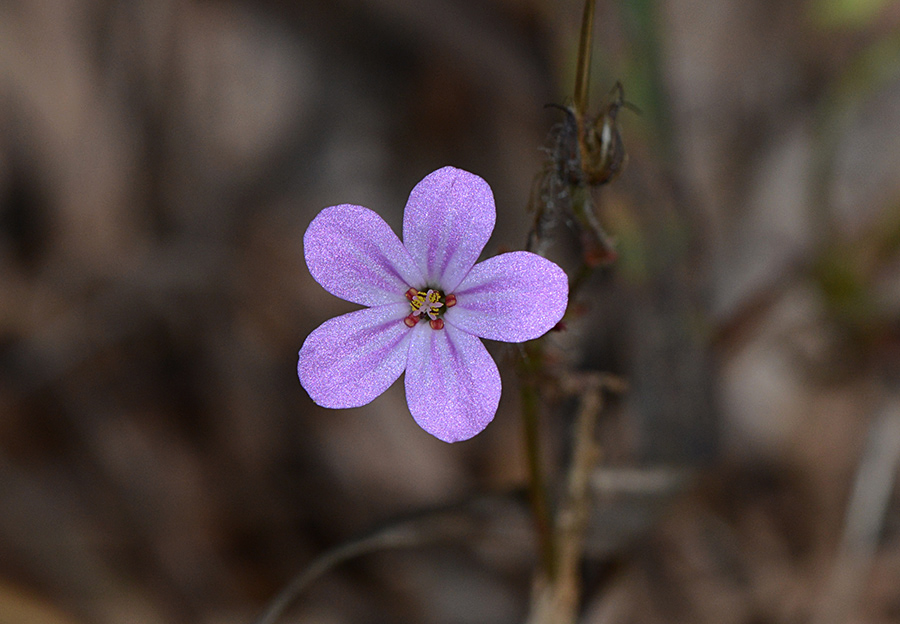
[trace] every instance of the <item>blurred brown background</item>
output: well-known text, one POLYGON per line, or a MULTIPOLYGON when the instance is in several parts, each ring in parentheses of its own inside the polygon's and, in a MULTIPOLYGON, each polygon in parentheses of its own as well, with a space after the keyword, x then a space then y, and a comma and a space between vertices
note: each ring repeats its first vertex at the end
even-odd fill
MULTIPOLYGON (((495 423, 473 441, 446 446, 415 427, 399 384, 364 409, 328 412, 313 405, 295 378, 296 352, 312 328, 352 306, 325 293, 309 276, 302 254, 302 233, 319 209, 340 202, 375 208, 398 232, 406 196, 418 179, 449 163, 484 176, 495 192, 499 223, 486 253, 523 246, 531 218, 525 209, 547 136, 573 83, 581 0, 322 0, 239 2, 188 0, 0 1, 0 623, 248 623, 290 578, 326 550, 401 515, 486 494, 498 503, 485 534, 455 543, 366 556, 327 575, 299 599, 286 622, 523 622, 535 559, 525 505, 518 501, 525 479, 513 351, 492 344, 506 388, 495 423)), ((604 467, 596 474, 596 510, 585 569, 585 622, 900 622, 900 504, 895 486, 900 444, 900 4, 875 0, 598 1, 592 106, 597 111, 617 78, 642 114, 622 110, 622 133, 632 158, 624 176, 595 195, 601 219, 621 247, 618 265, 594 275, 579 295, 569 333, 551 337, 564 369, 611 371, 629 381, 629 395, 611 402, 603 421, 604 467), (673 495, 663 484, 685 473, 691 485, 673 495)), ((545 429, 551 484, 566 458, 572 401, 561 397, 548 407, 545 429)))

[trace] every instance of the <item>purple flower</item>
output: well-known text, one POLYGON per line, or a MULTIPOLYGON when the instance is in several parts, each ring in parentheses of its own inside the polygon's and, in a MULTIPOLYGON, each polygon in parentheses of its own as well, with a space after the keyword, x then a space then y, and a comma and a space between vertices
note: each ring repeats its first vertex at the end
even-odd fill
POLYGON ((542 336, 561 319, 568 304, 568 276, 554 262, 525 251, 506 253, 475 264, 495 225, 495 209, 491 189, 483 179, 460 169, 445 167, 426 176, 412 191, 405 210, 402 243, 379 215, 364 207, 346 204, 325 208, 312 222, 304 235, 305 257, 313 278, 331 294, 368 307, 326 321, 308 336, 299 352, 298 375, 303 386, 316 403, 327 408, 350 408, 368 404, 394 383, 405 370, 406 397, 411 414, 422 429, 447 442, 465 440, 482 431, 495 416, 502 387, 497 366, 479 338, 518 343, 542 336))

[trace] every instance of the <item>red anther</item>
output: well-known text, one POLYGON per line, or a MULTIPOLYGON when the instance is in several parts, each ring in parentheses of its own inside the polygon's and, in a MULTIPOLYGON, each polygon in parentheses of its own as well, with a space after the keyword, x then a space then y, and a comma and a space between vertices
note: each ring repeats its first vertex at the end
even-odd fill
POLYGON ((415 314, 411 314, 403 319, 406 326, 411 328, 415 326, 418 322, 418 318, 415 314))
POLYGON ((406 291, 405 295, 408 300, 412 300, 418 293, 416 289, 411 287, 406 291))
POLYGON ((438 330, 443 329, 444 325, 444 321, 442 319, 438 318, 439 319, 430 320, 429 323, 432 329, 434 330, 438 330))
POLYGON ((455 306, 457 302, 457 297, 453 294, 448 294, 450 295, 446 295, 445 301, 445 305, 447 308, 455 306))

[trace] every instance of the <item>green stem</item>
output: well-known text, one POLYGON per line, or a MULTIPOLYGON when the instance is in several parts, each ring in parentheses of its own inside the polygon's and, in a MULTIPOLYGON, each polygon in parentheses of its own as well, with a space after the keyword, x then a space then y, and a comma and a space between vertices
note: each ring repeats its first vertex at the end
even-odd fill
POLYGON ((592 53, 592 41, 595 0, 586 0, 581 27, 574 93, 574 105, 578 118, 582 118, 587 107, 592 53))
POLYGON ((534 369, 539 359, 530 345, 526 345, 521 377, 522 386, 521 391, 524 438, 529 475, 529 493, 536 530, 542 565, 548 579, 554 579, 556 571, 556 560, 552 519, 544 477, 539 428, 540 397, 535 381, 534 369))

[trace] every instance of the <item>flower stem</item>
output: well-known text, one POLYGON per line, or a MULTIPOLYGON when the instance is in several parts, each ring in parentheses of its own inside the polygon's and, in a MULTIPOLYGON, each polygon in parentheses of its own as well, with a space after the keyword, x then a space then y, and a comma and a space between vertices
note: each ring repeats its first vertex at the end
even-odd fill
POLYGON ((540 366, 540 349, 535 345, 529 344, 524 347, 521 375, 522 386, 521 393, 524 439, 529 475, 529 494, 536 531, 542 566, 547 580, 555 577, 556 560, 553 524, 544 477, 539 427, 540 395, 537 385, 536 373, 540 366))
POLYGON ((587 106, 590 78, 590 72, 592 53, 592 41, 595 0, 586 0, 582 19, 576 73, 576 79, 574 91, 574 107, 580 119, 583 115, 587 106))

